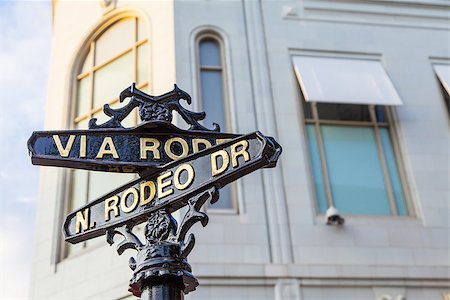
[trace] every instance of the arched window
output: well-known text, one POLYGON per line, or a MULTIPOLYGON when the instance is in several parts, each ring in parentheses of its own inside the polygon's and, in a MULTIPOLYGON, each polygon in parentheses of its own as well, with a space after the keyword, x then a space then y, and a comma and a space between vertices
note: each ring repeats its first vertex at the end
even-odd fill
MULTIPOLYGON (((211 33, 201 34, 197 39, 197 63, 199 83, 198 87, 202 109, 201 110, 206 112, 206 117, 203 122, 204 126, 211 128, 213 123, 219 124, 222 132, 231 132, 231 125, 228 101, 228 92, 226 80, 226 71, 223 46, 223 42, 218 35, 211 33)), ((220 190, 220 200, 210 207, 217 209, 236 211, 235 199, 236 189, 235 184, 230 184, 220 190)))
MULTIPOLYGON (((145 91, 149 86, 149 43, 147 35, 147 28, 143 21, 135 16, 120 16, 110 20, 99 29, 93 36, 85 52, 84 58, 79 65, 75 81, 75 90, 73 110, 73 121, 72 126, 76 129, 87 129, 89 120, 93 118, 98 118, 97 125, 109 120, 102 110, 104 104, 108 103, 113 107, 122 106, 118 100, 119 93, 125 88, 136 82, 138 88, 145 91)), ((67 210, 72 211, 85 204, 133 179, 134 175, 80 170, 70 170, 69 194, 70 202, 67 210)), ((87 242, 69 246, 65 255, 70 255, 93 243, 102 243, 102 241, 91 240, 87 242)), ((137 122, 137 115, 136 111, 124 120, 123 125, 127 127, 134 126, 137 122)))

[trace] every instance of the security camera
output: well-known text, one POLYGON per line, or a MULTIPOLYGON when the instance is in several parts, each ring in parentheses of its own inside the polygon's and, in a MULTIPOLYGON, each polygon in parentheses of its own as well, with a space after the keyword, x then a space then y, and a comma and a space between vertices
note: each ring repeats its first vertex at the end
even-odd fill
POLYGON ((344 224, 345 220, 344 218, 340 216, 339 212, 335 207, 331 206, 330 206, 327 211, 326 214, 326 224, 329 225, 340 225, 344 224))

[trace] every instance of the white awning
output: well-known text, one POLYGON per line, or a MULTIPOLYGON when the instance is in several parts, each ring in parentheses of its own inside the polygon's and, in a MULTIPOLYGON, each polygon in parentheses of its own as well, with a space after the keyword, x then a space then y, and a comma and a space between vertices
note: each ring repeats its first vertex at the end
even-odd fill
POLYGON ((439 79, 447 93, 450 95, 450 65, 446 64, 434 64, 433 67, 439 79))
POLYGON ((297 78, 306 101, 317 102, 336 103, 359 104, 390 105, 402 105, 402 102, 390 79, 387 74, 380 61, 376 60, 358 59, 328 57, 310 56, 302 56, 293 56, 293 62, 297 78))

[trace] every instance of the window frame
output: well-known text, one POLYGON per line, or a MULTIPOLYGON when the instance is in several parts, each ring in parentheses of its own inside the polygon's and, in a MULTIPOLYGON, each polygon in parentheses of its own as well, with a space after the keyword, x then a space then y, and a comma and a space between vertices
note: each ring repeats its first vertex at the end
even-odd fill
MULTIPOLYGON (((138 71, 137 52, 139 47, 147 43, 150 53, 149 29, 147 24, 142 16, 138 14, 119 14, 110 18, 102 24, 102 26, 92 34, 92 36, 83 48, 81 58, 76 64, 77 66, 74 71, 73 87, 74 87, 71 99, 71 112, 68 125, 72 128, 74 123, 78 123, 86 119, 90 119, 95 114, 102 111, 103 107, 94 107, 94 73, 99 70, 127 54, 132 52, 133 60, 133 81, 137 83, 138 75, 138 71), (133 24, 134 42, 132 46, 125 49, 98 65, 95 64, 96 41, 110 28, 119 21, 132 17, 134 20, 133 24), (77 100, 79 81, 89 76, 89 98, 90 110, 85 114, 77 116, 77 100), (139 40, 138 25, 138 20, 143 21, 143 25, 147 28, 148 35, 146 38, 139 40), (92 60, 90 64, 88 72, 82 72, 83 64, 88 57, 90 52, 92 52, 92 60)), ((149 68, 148 77, 143 84, 137 85, 138 89, 150 88, 151 77, 151 73, 149 68)), ((105 104, 113 105, 119 102, 118 96, 111 99, 106 99, 105 104)), ((150 57, 149 53, 147 53, 149 59, 150 57)), ((136 115, 136 122, 137 120, 137 113, 136 115)))
MULTIPOLYGON (((306 126, 309 124, 314 126, 314 131, 319 150, 320 170, 323 181, 326 202, 328 207, 334 206, 331 185, 326 162, 326 158, 323 139, 320 126, 327 125, 366 127, 373 128, 378 155, 381 165, 383 175, 383 179, 388 197, 391 214, 387 215, 355 214, 343 214, 347 216, 384 217, 395 217, 406 218, 415 217, 415 211, 411 200, 411 196, 404 164, 401 155, 401 150, 397 133, 395 127, 395 113, 394 109, 386 105, 379 105, 384 108, 384 113, 386 118, 385 122, 376 122, 375 107, 378 105, 361 104, 368 107, 371 122, 359 121, 330 120, 320 119, 316 105, 321 102, 306 101, 299 82, 297 79, 294 70, 293 74, 299 97, 302 115, 302 119, 305 144, 311 191, 316 215, 325 215, 320 211, 313 173, 313 169, 306 126), (391 182, 391 178, 386 161, 380 134, 380 128, 387 128, 389 133, 399 178, 407 212, 405 216, 398 215, 391 182), (310 105, 311 118, 307 118, 305 112, 306 105, 310 105)), ((293 56, 301 55, 322 57, 376 60, 382 62, 379 56, 363 54, 359 55, 351 55, 343 53, 336 54, 324 53, 313 51, 296 51, 290 54, 293 56)))
MULTIPOLYGON (((412 216, 412 208, 410 204, 404 173, 402 172, 403 168, 398 152, 399 151, 392 125, 392 114, 389 107, 383 105, 386 122, 377 122, 376 119, 375 105, 367 105, 370 116, 370 122, 341 120, 334 120, 320 119, 318 114, 317 103, 312 101, 311 106, 312 119, 304 117, 305 131, 307 125, 313 125, 319 152, 321 174, 324 181, 324 185, 325 195, 328 207, 332 206, 336 207, 333 200, 331 183, 328 172, 327 159, 325 152, 324 142, 321 130, 322 125, 362 127, 372 128, 375 138, 378 156, 381 164, 381 168, 391 211, 391 216, 399 217, 398 213, 391 181, 391 177, 384 152, 380 132, 380 128, 386 128, 390 135, 393 151, 394 152, 396 165, 407 210, 406 216, 412 216)), ((317 196, 313 183, 314 196, 315 198, 315 209, 320 215, 317 196)), ((309 158, 310 169, 312 172, 311 160, 309 158)), ((311 157, 311 155, 308 148, 308 156, 311 157)), ((373 216, 369 214, 367 216, 373 216)))
MULTIPOLYGON (((213 70, 217 71, 220 70, 222 79, 223 101, 224 117, 226 125, 225 128, 220 128, 222 132, 233 132, 232 111, 232 107, 230 99, 230 88, 228 75, 229 73, 227 54, 225 50, 226 46, 222 35, 215 30, 209 29, 199 31, 195 36, 194 40, 195 70, 195 78, 196 80, 195 89, 198 101, 198 107, 200 111, 203 111, 202 83, 201 76, 201 72, 204 70, 213 70), (200 53, 200 45, 203 40, 213 40, 218 43, 220 54, 220 67, 212 66, 204 66, 201 64, 200 53)), ((230 194, 231 208, 216 208, 209 206, 205 207, 205 209, 212 213, 217 214, 231 215, 239 214, 238 195, 238 184, 235 182, 229 184, 230 194)), ((212 126, 212 124, 204 124, 208 129, 208 126, 212 126)))

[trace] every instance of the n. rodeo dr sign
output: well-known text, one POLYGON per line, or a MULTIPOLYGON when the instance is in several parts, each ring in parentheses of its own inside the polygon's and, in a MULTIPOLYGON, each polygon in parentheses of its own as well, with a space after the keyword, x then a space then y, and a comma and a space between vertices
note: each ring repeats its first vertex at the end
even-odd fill
POLYGON ((162 169, 131 182, 93 201, 68 215, 64 224, 64 233, 67 241, 73 243, 88 239, 105 234, 107 229, 120 226, 132 219, 136 224, 145 221, 145 216, 151 212, 164 207, 170 212, 174 211, 187 204, 186 199, 202 192, 213 186, 219 188, 238 178, 264 166, 271 165, 278 156, 277 147, 273 140, 266 138, 257 132, 252 134, 242 136, 200 152, 175 161, 167 165, 162 169))

